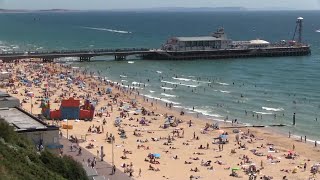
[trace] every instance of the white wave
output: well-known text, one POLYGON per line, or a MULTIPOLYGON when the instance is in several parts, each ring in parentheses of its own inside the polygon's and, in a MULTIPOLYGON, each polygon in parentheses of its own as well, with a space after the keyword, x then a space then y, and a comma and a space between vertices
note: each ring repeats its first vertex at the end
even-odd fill
POLYGON ((161 71, 155 71, 159 74, 161 74, 163 72, 161 71))
POLYGON ((154 93, 156 91, 149 90, 150 93, 154 93))
MULTIPOLYGON (((132 84, 135 85, 144 85, 144 83, 141 83, 133 81, 132 84)), ((146 85, 146 84, 145 83, 145 85, 146 85)))
POLYGON ((168 103, 171 103, 175 105, 181 104, 180 103, 168 100, 169 99, 160 98, 149 95, 144 95, 145 97, 158 100, 168 103))
POLYGON ((227 83, 217 82, 217 84, 228 86, 230 84, 227 83))
POLYGON ((169 90, 173 90, 173 88, 167 87, 161 87, 162 89, 169 90))
POLYGON ((194 111, 202 114, 207 116, 219 118, 220 118, 224 117, 218 114, 213 114, 206 110, 200 109, 194 109, 196 110, 192 110, 194 111))
POLYGON ((231 91, 227 91, 219 90, 220 92, 229 94, 230 92, 231 91))
POLYGON ((128 61, 129 65, 130 64, 136 63, 133 61, 128 61))
POLYGON ((176 95, 167 94, 165 93, 161 93, 161 95, 168 97, 176 97, 176 95))
POLYGON ((191 79, 184 78, 180 78, 172 77, 173 79, 183 81, 191 81, 191 79))
POLYGON ((189 76, 187 77, 193 78, 196 76, 189 76))
POLYGON ((161 80, 161 82, 175 85, 178 85, 190 87, 197 87, 197 85, 192 85, 180 83, 167 81, 161 80))
POLYGON ((121 82, 129 82, 126 80, 121 80, 121 82))
POLYGON ((119 76, 122 78, 126 78, 128 76, 122 75, 119 76))
POLYGON ((284 111, 284 109, 282 108, 274 108, 266 107, 262 107, 262 109, 269 111, 284 111))
POLYGON ((133 33, 129 31, 117 30, 104 28, 87 27, 82 27, 82 28, 94 30, 105 31, 117 33, 128 34, 133 33))
POLYGON ((194 109, 190 107, 177 106, 173 106, 177 108, 182 108, 188 110, 189 113, 196 113, 194 112, 198 113, 208 116, 218 118, 222 118, 225 117, 218 114, 215 114, 211 113, 207 110, 201 109, 194 109))
POLYGON ((160 100, 167 103, 171 103, 175 105, 181 104, 180 103, 168 100, 169 99, 165 99, 161 98, 160 100))
POLYGON ((202 81, 192 80, 193 82, 204 83, 208 84, 212 82, 206 81, 202 81))
POLYGON ((253 111, 254 113, 259 114, 266 115, 270 115, 274 113, 269 112, 263 112, 253 111))
MULTIPOLYGON (((145 89, 140 87, 135 86, 130 86, 130 88, 139 89, 145 89)), ((127 86, 126 85, 126 87, 127 87, 127 86)))

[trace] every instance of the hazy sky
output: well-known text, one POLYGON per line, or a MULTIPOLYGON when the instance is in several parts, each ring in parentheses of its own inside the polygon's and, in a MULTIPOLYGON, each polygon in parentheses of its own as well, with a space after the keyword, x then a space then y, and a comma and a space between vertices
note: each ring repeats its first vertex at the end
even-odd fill
POLYGON ((266 8, 268 9, 276 7, 286 8, 293 9, 320 9, 320 0, 0 0, 0 8, 17 9, 50 9, 54 8, 75 9, 128 9, 141 8, 164 7, 210 7, 233 6, 239 6, 249 8, 257 8, 261 9, 266 8))

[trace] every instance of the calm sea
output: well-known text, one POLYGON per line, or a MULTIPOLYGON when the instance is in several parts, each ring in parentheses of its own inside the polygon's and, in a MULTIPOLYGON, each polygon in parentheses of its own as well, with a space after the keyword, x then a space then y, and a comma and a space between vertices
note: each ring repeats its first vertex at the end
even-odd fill
POLYGON ((303 57, 258 58, 218 60, 170 61, 157 61, 139 60, 135 58, 125 61, 113 61, 111 57, 100 57, 95 60, 111 59, 109 61, 86 63, 73 63, 73 65, 96 71, 102 71, 102 75, 120 83, 140 88, 141 93, 151 98, 156 98, 165 102, 171 102, 178 108, 184 108, 192 112, 193 106, 196 112, 206 115, 212 119, 237 119, 242 122, 253 124, 286 124, 290 126, 279 129, 283 132, 290 131, 299 135, 306 135, 311 139, 320 140, 320 72, 320 33, 316 32, 320 27, 320 12, 290 11, 286 12, 200 12, 185 13, 129 12, 97 12, 63 13, 0 14, 1 27, 0 32, 0 48, 4 51, 20 50, 29 51, 51 49, 74 49, 136 47, 157 48, 171 36, 187 36, 208 35, 219 27, 224 27, 230 38, 234 40, 246 40, 258 38, 273 42, 292 38, 295 26, 295 21, 298 16, 304 17, 303 40, 312 45, 312 55, 303 57), (291 126, 293 113, 296 113, 296 127, 291 126))

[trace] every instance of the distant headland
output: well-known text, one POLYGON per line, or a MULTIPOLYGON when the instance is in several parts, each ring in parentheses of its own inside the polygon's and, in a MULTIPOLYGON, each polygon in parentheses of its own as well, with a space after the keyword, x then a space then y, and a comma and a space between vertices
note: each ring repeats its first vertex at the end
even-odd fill
POLYGON ((194 8, 176 7, 161 7, 157 8, 147 8, 127 9, 116 9, 96 10, 81 10, 61 9, 42 9, 38 10, 18 9, 0 9, 0 13, 25 13, 44 12, 64 12, 93 11, 142 11, 153 12, 153 11, 157 12, 161 11, 166 12, 192 12, 211 11, 245 11, 248 9, 241 7, 198 7, 194 8))
POLYGON ((233 12, 240 11, 304 11, 306 10, 293 9, 281 7, 263 8, 255 8, 235 7, 156 7, 152 8, 146 8, 114 9, 93 9, 89 10, 81 9, 83 10, 71 9, 41 9, 37 10, 23 9, 1 9, 0 7, 0 13, 31 13, 52 12, 58 12, 56 13, 63 12, 96 12, 94 11, 101 12, 133 12, 131 11, 138 12, 230 12, 235 11, 233 12))
POLYGON ((35 10, 19 9, 0 9, 0 13, 25 13, 40 12, 66 12, 77 11, 79 10, 75 10, 59 9, 49 9, 39 10, 35 10))

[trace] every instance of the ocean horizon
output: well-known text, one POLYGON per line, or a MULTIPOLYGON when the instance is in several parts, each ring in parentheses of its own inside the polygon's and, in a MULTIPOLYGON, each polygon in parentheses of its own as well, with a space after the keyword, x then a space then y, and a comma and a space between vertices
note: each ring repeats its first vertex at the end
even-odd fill
MULTIPOLYGON (((277 128, 283 133, 291 132, 312 139, 319 140, 320 132, 320 96, 318 92, 320 85, 319 79, 320 57, 319 46, 320 34, 319 11, 255 11, 219 12, 81 12, 55 13, 0 14, 0 22, 5 25, 0 29, 0 51, 33 51, 63 49, 128 48, 138 47, 145 48, 159 48, 171 36, 191 36, 208 35, 220 27, 223 27, 231 40, 242 40, 261 39, 273 42, 277 42, 283 39, 291 40, 295 29, 296 18, 300 16, 304 17, 303 34, 303 41, 311 45, 312 51, 311 56, 291 57, 251 58, 213 60, 169 61, 139 60, 136 56, 124 61, 114 61, 112 57, 94 57, 95 62, 84 63, 72 62, 72 66, 83 68, 100 73, 102 77, 121 83, 125 86, 135 86, 145 97, 157 99, 166 103, 171 103, 177 108, 182 108, 191 113, 201 113, 209 118, 224 121, 227 117, 229 121, 236 119, 243 123, 258 125, 285 124, 287 127, 277 128), (296 126, 292 126, 293 113, 296 113, 296 126)), ((63 60, 73 60, 73 58, 67 58, 63 60)))

